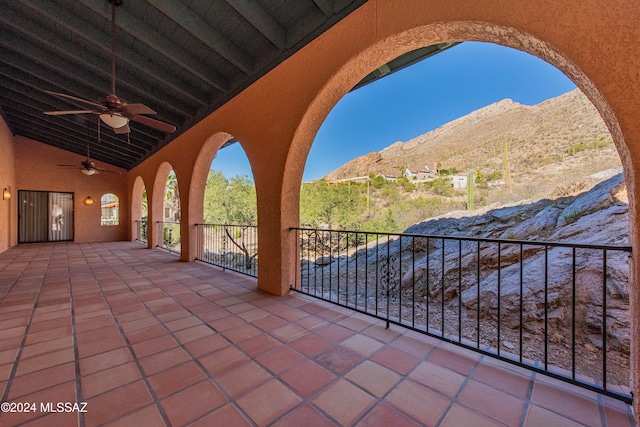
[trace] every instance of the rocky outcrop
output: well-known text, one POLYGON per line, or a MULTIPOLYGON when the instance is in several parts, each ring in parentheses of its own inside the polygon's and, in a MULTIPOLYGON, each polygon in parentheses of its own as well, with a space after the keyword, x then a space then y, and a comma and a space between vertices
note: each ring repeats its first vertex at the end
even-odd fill
MULTIPOLYGON (((575 254, 576 284, 574 290, 572 276, 574 257, 571 248, 537 245, 523 245, 521 257, 519 244, 483 242, 480 247, 480 262, 476 242, 464 242, 460 248, 456 242, 433 238, 429 248, 420 244, 419 249, 423 254, 401 279, 400 286, 407 292, 417 286, 425 299, 435 300, 444 294, 445 306, 455 310, 460 301, 468 315, 474 318, 478 309, 484 318, 500 319, 502 325, 516 329, 521 321, 521 285, 522 289, 522 320, 524 328, 531 334, 542 334, 545 305, 551 334, 559 342, 571 339, 572 302, 575 296, 576 323, 585 342, 597 348, 602 347, 603 251, 599 250, 577 249, 575 254), (480 291, 476 278, 480 266, 480 291), (461 263, 446 261, 458 259, 461 252, 461 263), (498 285, 500 300, 500 313, 498 313, 498 285), (460 287, 458 277, 463 277, 460 287)), ((450 216, 427 221, 410 227, 406 232, 427 235, 469 236, 513 240, 537 240, 599 245, 626 245, 628 240, 628 208, 623 177, 621 173, 598 184, 589 191, 576 196, 493 209, 479 216, 450 216)), ((628 281, 628 254, 623 252, 607 252, 606 266, 607 296, 607 324, 608 347, 624 351, 629 349, 628 281)), ((409 241, 401 248, 397 241, 393 253, 404 259, 409 259, 409 241)))
MULTIPOLYGON (((369 311, 384 310, 383 315, 430 331, 479 343, 481 347, 518 355, 522 346, 522 357, 537 363, 546 360, 558 369, 571 369, 575 355, 578 361, 577 372, 591 378, 602 379, 602 353, 606 350, 609 381, 613 384, 628 384, 630 336, 628 277, 628 252, 619 249, 628 242, 628 205, 623 175, 618 168, 593 177, 592 188, 585 184, 583 193, 485 209, 480 212, 459 211, 413 225, 401 236, 374 235, 368 236, 342 233, 342 239, 323 239, 316 235, 307 237, 305 253, 319 252, 320 256, 303 260, 301 265, 302 281, 308 292, 369 311), (619 248, 606 252, 588 245, 611 245, 619 248), (581 244, 576 248, 553 244, 549 242, 581 244), (603 317, 607 321, 605 335, 603 317)), ((559 193, 567 194, 566 188, 559 193)))

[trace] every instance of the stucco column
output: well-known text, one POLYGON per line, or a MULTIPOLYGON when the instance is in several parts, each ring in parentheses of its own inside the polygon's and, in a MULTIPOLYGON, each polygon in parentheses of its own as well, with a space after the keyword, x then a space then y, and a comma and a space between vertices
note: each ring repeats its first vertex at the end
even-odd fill
POLYGON ((271 178, 256 171, 254 177, 256 185, 258 216, 258 236, 259 248, 258 271, 258 288, 275 295, 284 295, 288 293, 290 285, 294 283, 295 249, 295 237, 288 229, 296 224, 293 218, 297 218, 298 210, 288 209, 287 203, 281 200, 282 183, 280 179, 274 179, 274 173, 271 178))

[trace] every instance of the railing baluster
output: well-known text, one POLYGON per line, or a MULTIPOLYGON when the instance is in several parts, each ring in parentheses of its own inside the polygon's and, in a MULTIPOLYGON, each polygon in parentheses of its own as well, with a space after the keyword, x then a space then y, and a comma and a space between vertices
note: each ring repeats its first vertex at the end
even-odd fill
POLYGON ((427 237, 427 249, 426 272, 426 297, 427 301, 426 308, 426 332, 428 333, 430 329, 430 278, 429 274, 430 268, 430 239, 431 238, 427 237))
POLYGON ((548 371, 548 247, 549 246, 545 245, 544 255, 544 369, 548 371))
POLYGON ((377 316, 379 312, 379 307, 378 303, 379 299, 379 266, 380 262, 379 255, 379 234, 376 234, 376 258, 375 281, 376 287, 375 292, 376 296, 375 301, 375 312, 377 316))
POLYGON ((446 239, 442 238, 442 263, 441 268, 442 266, 441 283, 441 335, 444 339, 445 335, 445 240, 446 239))
MULTIPOLYGON (((345 267, 346 272, 345 277, 345 283, 344 285, 346 290, 345 291, 345 304, 347 307, 349 302, 348 300, 349 294, 348 289, 349 291, 349 261, 348 263, 349 257, 349 233, 347 233, 346 238, 346 247, 345 251, 346 257, 345 257, 347 261, 345 267)), ((339 300, 339 295, 338 297, 338 302, 339 300)))
MULTIPOLYGON (((337 271, 337 291, 336 293, 337 297, 336 299, 339 303, 340 284, 340 280, 341 276, 340 271, 340 257, 341 259, 340 238, 341 232, 338 232, 337 241, 338 239, 338 251, 339 251, 337 271)), ((330 296, 331 299, 334 296, 330 296)))
POLYGON ((412 241, 412 327, 415 328, 415 313, 416 309, 415 302, 415 250, 415 237, 411 237, 412 241))
POLYGON ((325 247, 324 242, 326 238, 326 231, 322 231, 322 237, 320 240, 321 244, 320 248, 321 252, 320 254, 321 266, 321 288, 320 295, 324 295, 324 288, 325 266, 325 247))
POLYGON ((501 244, 502 243, 498 242, 498 269, 497 274, 498 272, 497 283, 497 354, 500 355, 501 353, 501 244))
POLYGON ((368 245, 369 239, 369 235, 368 233, 365 237, 365 290, 364 311, 368 313, 368 299, 369 301, 368 292, 368 273, 369 269, 367 263, 368 263, 369 255, 369 249, 368 245))
POLYGON ((403 278, 402 271, 402 254, 401 256, 402 248, 402 236, 399 236, 399 256, 398 258, 399 262, 399 266, 398 271, 399 269, 398 280, 398 317, 401 322, 402 320, 402 276, 403 278))
POLYGON ((519 360, 521 364, 523 360, 523 296, 524 292, 523 285, 523 271, 524 265, 523 254, 524 256, 523 244, 520 244, 519 269, 519 360))
POLYGON ((359 282, 358 278, 359 266, 359 239, 358 241, 359 235, 357 231, 355 234, 355 291, 354 295, 355 301, 354 305, 357 309, 358 303, 358 286, 359 282))
POLYGON ((459 271, 458 278, 458 342, 462 342, 462 280, 462 240, 458 240, 459 245, 458 246, 458 273, 459 271))
POLYGON ((603 254, 602 275, 603 279, 602 302, 602 373, 602 385, 605 391, 607 390, 607 311, 607 250, 602 250, 603 254))
POLYGON ((479 350, 480 348, 481 331, 480 326, 480 313, 481 291, 481 243, 479 239, 477 242, 477 302, 476 306, 477 310, 477 320, 476 318, 477 323, 476 327, 477 333, 477 339, 476 346, 479 350))
POLYGON ((390 249, 390 239, 388 235, 386 242, 387 250, 387 269, 386 286, 387 284, 386 293, 386 328, 389 329, 390 305, 390 297, 391 285, 390 274, 391 270, 390 249))
POLYGON ((576 330, 575 326, 576 322, 576 249, 575 246, 572 250, 572 299, 571 303, 572 311, 572 323, 571 321, 572 329, 571 333, 572 335, 571 351, 572 357, 572 379, 575 380, 576 378, 576 330))

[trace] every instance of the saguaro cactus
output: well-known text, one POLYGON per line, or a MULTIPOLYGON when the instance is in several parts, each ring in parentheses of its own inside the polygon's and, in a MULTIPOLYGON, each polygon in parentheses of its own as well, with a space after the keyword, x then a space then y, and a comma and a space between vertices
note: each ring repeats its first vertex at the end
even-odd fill
POLYGON ((508 192, 511 193, 512 189, 512 185, 510 169, 508 150, 508 144, 507 139, 505 136, 504 141, 503 161, 505 172, 505 180, 508 192))
POLYGON ((472 171, 468 173, 467 184, 467 208, 468 210, 472 210, 474 209, 475 189, 475 171, 472 171))

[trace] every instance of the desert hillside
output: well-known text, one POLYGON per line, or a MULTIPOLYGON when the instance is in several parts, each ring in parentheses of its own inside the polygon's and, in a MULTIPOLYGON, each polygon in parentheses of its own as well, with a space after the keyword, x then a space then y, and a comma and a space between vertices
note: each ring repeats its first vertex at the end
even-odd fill
POLYGON ((480 170, 486 173, 502 169, 504 146, 507 141, 511 171, 515 178, 519 176, 527 180, 526 175, 553 164, 557 165, 570 160, 565 169, 588 167, 588 173, 598 172, 589 166, 595 155, 601 157, 596 163, 606 163, 605 169, 620 163, 606 126, 595 108, 579 89, 575 90, 533 106, 525 106, 508 99, 492 104, 446 124, 437 129, 405 142, 397 142, 380 151, 367 154, 354 159, 323 177, 329 181, 373 174, 399 175, 399 170, 405 166, 436 165, 446 169, 454 168, 463 173, 473 170, 480 170), (577 161, 569 158, 587 149, 593 149, 590 158, 577 161))

